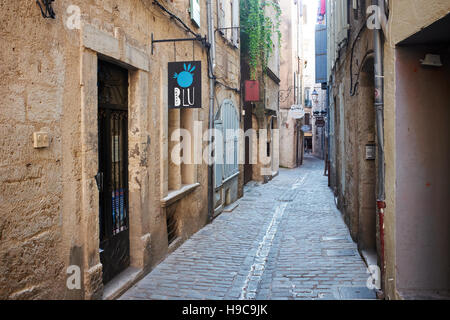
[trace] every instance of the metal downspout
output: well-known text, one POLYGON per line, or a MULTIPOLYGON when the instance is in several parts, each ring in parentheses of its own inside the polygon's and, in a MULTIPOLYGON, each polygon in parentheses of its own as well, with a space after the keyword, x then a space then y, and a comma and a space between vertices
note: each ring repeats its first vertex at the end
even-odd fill
MULTIPOLYGON (((214 102, 215 80, 213 76, 214 75, 215 61, 215 50, 214 27, 214 23, 212 13, 212 0, 207 0, 207 9, 208 31, 208 37, 210 45, 209 49, 208 58, 208 64, 211 70, 208 70, 209 86, 209 107, 208 128, 209 134, 208 138, 209 148, 209 155, 211 156, 213 150, 213 146, 212 142, 213 140, 214 118, 214 102)), ((213 187, 214 183, 214 172, 213 163, 210 161, 208 164, 208 223, 212 220, 214 213, 214 191, 213 187)))
MULTIPOLYGON (((377 161, 378 161, 377 180, 377 204, 380 228, 380 240, 381 262, 382 275, 384 276, 385 272, 384 223, 384 209, 386 208, 385 197, 385 165, 384 142, 384 70, 383 63, 382 28, 374 28, 374 56, 375 64, 374 68, 375 98, 376 121, 378 154, 377 161)), ((374 0, 373 3, 379 6, 380 14, 380 20, 382 15, 384 16, 384 0, 374 0)))

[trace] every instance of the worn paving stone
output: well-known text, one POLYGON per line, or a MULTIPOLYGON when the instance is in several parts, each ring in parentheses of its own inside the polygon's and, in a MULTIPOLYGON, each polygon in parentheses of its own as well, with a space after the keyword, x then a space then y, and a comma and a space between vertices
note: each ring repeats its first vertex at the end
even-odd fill
POLYGON ((292 299, 358 299, 358 292, 365 299, 374 298, 374 294, 360 288, 347 288, 364 285, 369 275, 363 262, 335 205, 333 195, 327 186, 327 178, 323 176, 323 162, 312 157, 306 157, 304 166, 293 170, 280 169, 280 174, 267 184, 251 183, 244 188, 244 196, 234 211, 223 213, 212 222, 194 235, 151 272, 126 292, 120 299, 257 299, 287 300, 292 299))

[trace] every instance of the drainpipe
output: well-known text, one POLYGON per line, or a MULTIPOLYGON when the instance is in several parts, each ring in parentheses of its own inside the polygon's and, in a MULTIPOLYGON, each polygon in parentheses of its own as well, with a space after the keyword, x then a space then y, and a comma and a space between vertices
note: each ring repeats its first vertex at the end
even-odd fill
MULTIPOLYGON (((215 60, 215 49, 214 28, 214 24, 212 12, 212 0, 207 0, 207 9, 208 31, 209 48, 208 59, 208 64, 211 70, 208 70, 209 86, 209 115, 208 119, 209 139, 209 155, 211 155, 213 147, 212 144, 213 139, 214 119, 214 104, 215 82, 214 76, 215 60)), ((208 163, 208 219, 209 223, 212 220, 214 212, 214 172, 213 163, 208 163)))
MULTIPOLYGON (((382 34, 382 29, 374 29, 374 56, 375 64, 374 68, 375 80, 375 103, 376 117, 377 139, 378 152, 377 193, 377 205, 380 229, 381 270, 384 277, 385 271, 385 255, 384 222, 384 211, 386 207, 385 198, 385 166, 384 143, 384 88, 383 57, 382 34)), ((373 3, 379 6, 380 12, 380 16, 385 14, 384 0, 374 0, 373 3)))

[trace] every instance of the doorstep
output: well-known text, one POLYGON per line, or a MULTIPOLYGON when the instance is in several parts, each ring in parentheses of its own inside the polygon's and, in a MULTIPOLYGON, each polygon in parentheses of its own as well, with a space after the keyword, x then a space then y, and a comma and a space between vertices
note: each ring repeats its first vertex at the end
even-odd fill
POLYGON ((216 219, 219 215, 225 212, 225 213, 229 213, 235 210, 239 205, 239 200, 236 200, 236 201, 224 207, 225 206, 221 205, 214 210, 214 214, 213 215, 212 220, 216 219))
POLYGON ((239 206, 239 200, 236 200, 236 201, 226 206, 223 210, 223 212, 231 212, 239 206))
POLYGON ((104 286, 103 296, 103 300, 114 300, 118 298, 130 288, 138 281, 144 276, 143 270, 135 267, 129 267, 115 277, 104 286))

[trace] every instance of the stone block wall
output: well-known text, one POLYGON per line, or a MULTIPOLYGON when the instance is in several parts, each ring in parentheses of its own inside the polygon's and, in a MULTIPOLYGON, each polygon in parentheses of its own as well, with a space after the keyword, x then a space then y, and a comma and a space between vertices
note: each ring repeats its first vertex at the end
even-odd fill
MULTIPOLYGON (((162 204, 167 196, 169 161, 167 122, 167 63, 176 60, 202 60, 202 108, 197 111, 197 119, 203 122, 203 129, 207 128, 209 100, 206 50, 197 43, 185 42, 155 44, 153 55, 151 51, 151 35, 154 39, 185 38, 188 34, 149 0, 89 0, 57 1, 53 3, 56 19, 44 19, 34 1, 21 0, 2 4, 0 39, 1 52, 0 115, 1 148, 0 163, 0 299, 101 298, 103 290, 98 250, 98 193, 94 178, 97 171, 97 127, 96 123, 97 89, 97 59, 106 59, 129 70, 129 138, 130 224, 131 264, 146 273, 167 255, 166 209, 162 204), (82 278, 80 290, 68 290, 66 286, 67 266, 80 265, 82 278), (50 147, 42 149, 33 149, 33 132, 46 131, 50 138, 50 147), (79 11, 80 26, 72 24, 79 11)), ((207 223, 207 166, 202 164, 197 166, 194 178, 200 185, 180 199, 175 207, 181 241, 186 239, 207 223)), ((218 55, 228 58, 219 65, 220 74, 228 76, 229 84, 239 86, 239 53, 225 45, 218 45, 218 55)), ((201 5, 201 28, 196 28, 190 21, 188 10, 189 2, 160 0, 161 4, 185 21, 196 33, 207 35, 206 5, 201 5)), ((231 97, 239 107, 239 96, 231 92, 231 97)), ((229 97, 229 92, 222 94, 229 97)))

